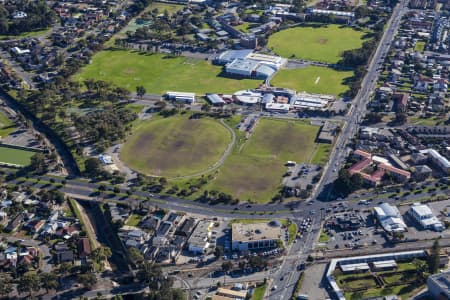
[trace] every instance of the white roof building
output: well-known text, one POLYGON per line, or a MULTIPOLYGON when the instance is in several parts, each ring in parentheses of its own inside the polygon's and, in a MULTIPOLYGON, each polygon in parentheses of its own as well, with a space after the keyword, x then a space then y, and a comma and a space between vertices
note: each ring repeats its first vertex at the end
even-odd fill
POLYGON ((402 232, 406 231, 407 226, 404 222, 402 217, 397 207, 391 205, 387 203, 383 203, 375 208, 374 206, 374 211, 378 220, 382 226, 385 231, 390 232, 402 232))
POLYGON ((450 172, 450 161, 435 150, 433 149, 424 149, 426 150, 421 150, 420 153, 428 155, 429 159, 435 164, 443 171, 447 174, 449 174, 450 172))
POLYGON ((265 108, 265 109, 269 111, 273 111, 278 112, 285 113, 289 112, 290 106, 289 104, 275 103, 266 103, 265 108))
POLYGON ((442 222, 438 220, 431 210, 427 205, 418 203, 414 203, 410 208, 408 212, 424 229, 431 229, 437 231, 442 231, 444 230, 444 226, 442 222))

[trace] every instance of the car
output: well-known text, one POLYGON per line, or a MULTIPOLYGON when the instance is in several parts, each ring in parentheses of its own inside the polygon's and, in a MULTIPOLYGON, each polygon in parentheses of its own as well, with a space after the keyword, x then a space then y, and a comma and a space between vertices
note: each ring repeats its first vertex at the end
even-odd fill
POLYGON ((281 278, 280 276, 280 281, 283 281, 284 280, 284 276, 282 276, 281 278))
POLYGON ((275 285, 270 289, 273 291, 277 289, 277 285, 275 285))

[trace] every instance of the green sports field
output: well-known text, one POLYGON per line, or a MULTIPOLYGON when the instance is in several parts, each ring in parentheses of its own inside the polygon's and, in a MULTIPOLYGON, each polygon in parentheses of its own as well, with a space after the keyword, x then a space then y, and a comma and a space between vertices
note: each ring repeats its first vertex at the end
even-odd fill
POLYGON ((281 120, 275 119, 262 119, 258 121, 256 129, 250 138, 240 151, 234 151, 225 162, 224 166, 220 168, 217 177, 205 188, 209 190, 215 190, 225 192, 234 196, 243 201, 250 200, 263 203, 270 201, 280 187, 282 176, 286 170, 285 161, 292 160, 299 162, 308 162, 314 150, 315 145, 314 141, 320 127, 310 125, 306 122, 281 120))
POLYGON ((296 27, 280 31, 269 37, 268 48, 273 50, 276 54, 290 59, 293 55, 297 58, 319 61, 330 63, 335 63, 339 61, 343 51, 360 48, 364 41, 362 38, 366 32, 361 31, 357 31, 349 27, 342 27, 338 25, 328 25, 317 27, 296 27))
POLYGON ((2 112, 0 112, 0 137, 5 137, 14 132, 16 128, 15 127, 13 122, 2 112))
POLYGON ((23 150, 10 148, 6 147, 1 147, 0 145, 0 162, 5 163, 14 164, 24 166, 28 165, 30 162, 31 157, 36 153, 34 152, 23 150))
POLYGON ((344 81, 345 79, 353 76, 353 71, 338 71, 330 68, 315 66, 309 66, 305 68, 295 69, 283 69, 279 71, 271 81, 271 85, 278 87, 282 87, 294 89, 299 92, 304 91, 312 93, 336 95, 340 95, 346 92, 348 88, 344 81))
POLYGON ((133 169, 145 174, 169 177, 174 177, 190 175, 206 170, 220 160, 224 152, 231 141, 231 135, 227 129, 217 121, 213 119, 207 118, 192 120, 186 115, 180 115, 172 117, 148 121, 140 123, 133 135, 129 137, 123 146, 120 156, 122 161, 133 169))
POLYGON ((151 93, 162 94, 169 90, 175 91, 194 92, 199 94, 203 94, 207 92, 222 93, 232 93, 242 89, 255 88, 263 81, 259 80, 245 79, 240 80, 219 76, 222 71, 222 67, 213 65, 209 61, 190 59, 182 57, 170 58, 166 58, 161 54, 142 54, 135 52, 120 50, 106 50, 100 52, 93 57, 92 63, 83 68, 80 73, 75 76, 75 80, 95 79, 100 80, 110 81, 122 87, 134 92, 137 86, 141 85, 145 87, 147 93, 151 93))

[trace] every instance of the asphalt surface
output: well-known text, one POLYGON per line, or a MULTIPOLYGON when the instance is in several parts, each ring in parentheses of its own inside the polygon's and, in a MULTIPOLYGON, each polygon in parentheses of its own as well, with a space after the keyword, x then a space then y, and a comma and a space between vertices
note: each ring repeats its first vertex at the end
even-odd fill
POLYGON ((343 165, 348 154, 351 149, 348 144, 358 131, 360 122, 362 121, 366 112, 366 107, 379 75, 379 70, 382 65, 401 22, 401 18, 408 9, 407 7, 409 0, 402 0, 393 10, 390 20, 368 67, 366 75, 362 82, 360 89, 347 116, 346 122, 342 129, 341 133, 338 137, 334 148, 330 155, 329 164, 326 166, 321 180, 312 199, 320 197, 327 198, 329 194, 327 190, 331 184, 335 181, 338 176, 338 171, 343 165))

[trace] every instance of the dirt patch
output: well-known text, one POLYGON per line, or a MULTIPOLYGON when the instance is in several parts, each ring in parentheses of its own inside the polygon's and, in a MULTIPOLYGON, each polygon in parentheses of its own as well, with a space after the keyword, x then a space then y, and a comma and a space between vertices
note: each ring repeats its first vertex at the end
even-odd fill
POLYGON ((123 70, 123 74, 130 75, 134 74, 136 73, 136 69, 132 68, 127 68, 123 70))
POLYGON ((320 38, 316 41, 320 44, 326 44, 328 41, 328 39, 326 38, 320 38))

